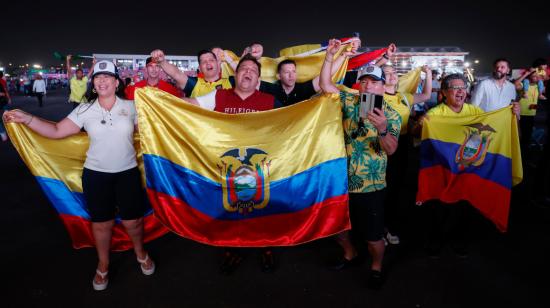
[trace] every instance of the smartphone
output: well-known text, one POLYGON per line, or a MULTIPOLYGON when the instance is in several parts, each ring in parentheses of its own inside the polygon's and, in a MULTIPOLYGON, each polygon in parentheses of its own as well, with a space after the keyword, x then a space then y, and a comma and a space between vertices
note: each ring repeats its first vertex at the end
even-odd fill
POLYGON ((369 93, 361 93, 360 102, 360 117, 363 118, 367 118, 367 114, 373 111, 375 107, 376 108, 382 109, 383 96, 369 93))
POLYGON ((374 106, 374 108, 377 108, 382 111, 383 97, 384 96, 379 95, 375 95, 374 106))

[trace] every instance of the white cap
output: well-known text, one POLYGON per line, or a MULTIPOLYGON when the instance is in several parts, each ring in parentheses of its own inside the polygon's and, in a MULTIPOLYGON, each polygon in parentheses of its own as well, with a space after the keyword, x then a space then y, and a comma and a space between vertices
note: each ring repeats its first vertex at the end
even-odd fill
POLYGON ((364 77, 370 77, 376 80, 385 82, 385 75, 381 68, 377 66, 373 65, 370 65, 363 69, 365 70, 359 70, 360 75, 358 79, 359 80, 360 80, 364 77))
POLYGON ((106 74, 118 77, 118 72, 116 67, 111 61, 103 60, 101 61, 100 61, 95 64, 93 73, 92 78, 97 75, 100 74, 106 74))

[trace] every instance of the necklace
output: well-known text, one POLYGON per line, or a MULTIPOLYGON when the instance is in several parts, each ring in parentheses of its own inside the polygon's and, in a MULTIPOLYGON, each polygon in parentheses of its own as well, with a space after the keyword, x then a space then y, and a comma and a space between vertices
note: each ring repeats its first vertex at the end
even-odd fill
POLYGON ((102 115, 102 119, 100 123, 104 125, 106 124, 105 115, 103 108, 100 106, 101 111, 102 115))

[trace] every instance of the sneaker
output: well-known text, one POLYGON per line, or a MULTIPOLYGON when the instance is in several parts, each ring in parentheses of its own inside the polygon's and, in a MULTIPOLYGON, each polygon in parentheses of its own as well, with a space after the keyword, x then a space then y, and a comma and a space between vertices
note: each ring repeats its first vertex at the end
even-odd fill
POLYGON ((397 245, 400 244, 400 240, 398 236, 397 235, 393 235, 387 231, 385 239, 387 238, 387 242, 388 242, 393 245, 397 245))
POLYGON ((6 133, 4 132, 5 133, 0 133, 1 140, 4 142, 6 142, 8 139, 8 137, 6 133))
POLYGON ((377 290, 381 288, 384 282, 383 277, 381 272, 377 270, 371 270, 368 277, 367 283, 367 287, 370 289, 377 290))

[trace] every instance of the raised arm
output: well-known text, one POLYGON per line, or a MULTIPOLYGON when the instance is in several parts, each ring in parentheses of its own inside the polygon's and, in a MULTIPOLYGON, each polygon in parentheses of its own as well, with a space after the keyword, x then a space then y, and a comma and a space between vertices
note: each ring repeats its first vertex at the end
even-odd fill
POLYGON ((522 90, 523 88, 523 80, 535 72, 535 68, 530 68, 530 69, 525 71, 518 79, 514 81, 514 84, 516 88, 516 90, 522 90))
MULTIPOLYGON (((351 49, 348 51, 343 51, 337 59, 333 61, 331 72, 331 78, 336 74, 347 58, 357 54, 357 51, 361 44, 360 38, 355 38, 350 41, 351 49)), ((321 90, 320 85, 320 74, 312 80, 312 81, 315 92, 319 92, 321 90)))
POLYGON ((184 89, 188 80, 188 76, 183 72, 181 71, 174 65, 165 60, 165 53, 161 50, 158 49, 151 52, 151 57, 157 62, 167 75, 174 79, 179 87, 184 89))
POLYGON ((336 54, 339 49, 341 45, 340 41, 335 39, 331 39, 327 48, 326 53, 325 59, 321 71, 320 76, 319 85, 321 89, 324 93, 339 93, 339 89, 336 87, 332 81, 332 68, 334 59, 334 55, 336 54))
POLYGON ((96 58, 94 57, 93 56, 92 63, 91 68, 90 68, 88 73, 87 76, 88 80, 90 79, 93 73, 96 62, 96 58))
POLYGON ((422 67, 422 71, 426 74, 425 83, 423 88, 423 92, 420 94, 414 94, 413 98, 414 96, 413 104, 418 103, 424 102, 430 99, 431 98, 432 88, 432 72, 429 66, 425 65, 423 66, 422 67))
POLYGON ((79 133, 80 129, 74 122, 67 118, 64 119, 57 123, 49 122, 19 110, 13 110, 4 113, 3 117, 6 122, 22 123, 28 126, 32 130, 42 136, 52 139, 60 139, 79 133))
POLYGON ((66 65, 67 75, 67 79, 70 80, 72 76, 72 72, 70 64, 70 61, 72 57, 72 55, 67 55, 66 58, 66 65))
POLYGON ((393 43, 391 43, 387 48, 386 53, 379 59, 377 61, 375 64, 375 65, 380 67, 388 62, 391 57, 393 56, 397 49, 396 45, 393 43))

